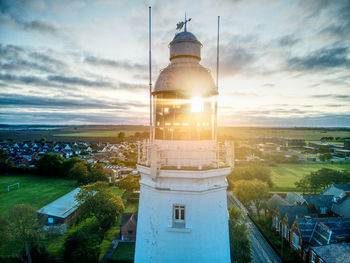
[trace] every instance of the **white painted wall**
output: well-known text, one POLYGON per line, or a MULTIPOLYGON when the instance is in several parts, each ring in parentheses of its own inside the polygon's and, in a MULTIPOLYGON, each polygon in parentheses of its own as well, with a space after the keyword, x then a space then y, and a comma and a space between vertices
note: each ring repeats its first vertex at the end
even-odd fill
POLYGON ((141 182, 141 189, 138 219, 135 259, 135 263, 152 262, 160 263, 165 262, 170 263, 174 262, 185 263, 206 262, 211 263, 230 262, 229 240, 228 229, 228 220, 226 186, 201 192, 189 191, 158 190, 145 184, 141 182), (173 216, 173 204, 181 204, 186 206, 186 228, 172 228, 173 216))

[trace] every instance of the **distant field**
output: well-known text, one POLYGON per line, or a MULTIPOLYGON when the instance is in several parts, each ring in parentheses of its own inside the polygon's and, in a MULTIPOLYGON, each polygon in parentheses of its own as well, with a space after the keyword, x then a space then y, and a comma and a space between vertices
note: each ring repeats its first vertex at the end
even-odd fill
POLYGON ((302 176, 310 173, 310 172, 318 170, 322 168, 343 169, 350 170, 350 164, 315 164, 309 163, 311 164, 280 164, 276 166, 270 168, 271 170, 272 180, 274 184, 272 191, 295 191, 296 189, 294 183, 299 180, 300 180, 302 176))
POLYGON ((343 138, 346 137, 350 137, 350 130, 343 130, 321 129, 305 129, 283 128, 270 128, 248 127, 219 127, 219 135, 224 136, 231 136, 238 139, 245 139, 257 137, 257 136, 262 137, 292 138, 298 139, 313 140, 319 140, 323 137, 339 137, 343 138))
MULTIPOLYGON (((69 126, 20 126, 10 126, 0 127, 0 139, 12 139, 16 141, 33 140, 31 141, 39 140, 44 137, 48 141, 75 141, 112 142, 110 143, 117 142, 117 137, 119 132, 124 132, 128 136, 132 135, 136 132, 148 132, 149 130, 148 126, 138 125, 91 125, 69 126)), ((317 141, 324 137, 338 137, 342 138, 346 137, 350 137, 350 128, 329 129, 321 128, 275 128, 253 127, 219 127, 219 136, 229 137, 235 140, 242 140, 258 137, 277 137, 303 139, 310 141, 317 141)))
POLYGON ((75 188, 74 181, 67 179, 51 178, 47 178, 39 176, 29 175, 2 175, 0 178, 0 214, 6 214, 10 208, 17 204, 28 204, 38 209, 55 200, 61 196, 69 192, 75 188), (16 183, 18 182, 20 183, 20 188, 17 190, 11 190, 9 193, 7 185, 16 183))
POLYGON ((74 137, 117 137, 119 133, 120 132, 124 132, 126 136, 130 136, 136 134, 134 133, 138 131, 126 130, 120 130, 116 131, 94 131, 80 132, 72 133, 58 134, 54 134, 54 136, 74 137))

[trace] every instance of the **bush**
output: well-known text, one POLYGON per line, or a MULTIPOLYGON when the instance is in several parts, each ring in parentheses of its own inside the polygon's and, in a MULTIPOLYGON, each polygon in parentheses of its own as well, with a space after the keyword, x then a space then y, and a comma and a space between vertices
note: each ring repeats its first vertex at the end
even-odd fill
POLYGON ((102 240, 104 232, 99 226, 98 220, 94 216, 83 221, 75 228, 73 232, 69 233, 66 238, 64 244, 62 257, 64 262, 72 263, 75 262, 81 262, 94 263, 99 261, 100 248, 100 244, 102 240))

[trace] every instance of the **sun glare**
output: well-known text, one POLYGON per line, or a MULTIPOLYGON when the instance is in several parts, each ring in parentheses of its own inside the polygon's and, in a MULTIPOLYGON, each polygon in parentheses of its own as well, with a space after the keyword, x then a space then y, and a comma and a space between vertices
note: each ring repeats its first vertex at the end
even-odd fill
POLYGON ((191 112, 202 112, 203 110, 203 101, 200 97, 196 97, 191 99, 191 112))

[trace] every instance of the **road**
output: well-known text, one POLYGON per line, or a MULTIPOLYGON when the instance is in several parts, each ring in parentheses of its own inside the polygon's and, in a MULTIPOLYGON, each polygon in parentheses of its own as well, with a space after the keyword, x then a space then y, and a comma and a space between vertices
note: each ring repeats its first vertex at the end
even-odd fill
POLYGON ((227 196, 228 202, 229 207, 234 206, 240 208, 243 212, 244 218, 250 231, 251 246, 253 254, 253 263, 278 263, 283 262, 270 246, 260 232, 255 226, 248 216, 247 217, 248 212, 246 208, 240 203, 238 199, 234 197, 230 192, 227 196))

